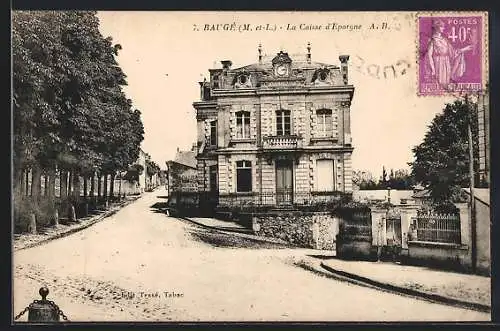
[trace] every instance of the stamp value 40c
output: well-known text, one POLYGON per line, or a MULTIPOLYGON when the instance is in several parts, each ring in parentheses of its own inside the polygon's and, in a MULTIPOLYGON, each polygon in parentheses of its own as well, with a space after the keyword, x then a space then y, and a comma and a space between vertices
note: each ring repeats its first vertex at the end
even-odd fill
POLYGON ((485 24, 486 16, 482 14, 469 14, 463 16, 436 13, 427 15, 423 14, 418 15, 417 25, 418 33, 418 95, 438 95, 460 93, 476 93, 484 89, 484 80, 486 73, 484 40, 485 36, 485 24))

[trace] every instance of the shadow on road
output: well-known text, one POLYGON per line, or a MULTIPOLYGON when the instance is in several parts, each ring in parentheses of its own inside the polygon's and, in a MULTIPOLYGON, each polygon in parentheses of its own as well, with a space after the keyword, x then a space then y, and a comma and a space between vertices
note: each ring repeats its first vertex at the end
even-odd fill
POLYGON ((169 197, 170 196, 166 196, 160 195, 161 196, 157 196, 157 198, 162 199, 168 199, 169 197))
POLYGON ((239 248, 262 249, 277 249, 294 248, 291 246, 286 244, 274 243, 258 239, 258 238, 245 237, 232 234, 223 233, 209 229, 201 228, 192 228, 194 229, 187 230, 194 240, 206 243, 216 247, 231 248, 239 248))
POLYGON ((333 251, 331 255, 325 255, 321 254, 317 255, 313 254, 307 254, 308 258, 309 257, 315 258, 323 260, 331 259, 335 259, 336 257, 335 253, 333 251))
POLYGON ((155 209, 167 209, 169 207, 167 202, 156 202, 156 203, 150 206, 150 208, 155 209))

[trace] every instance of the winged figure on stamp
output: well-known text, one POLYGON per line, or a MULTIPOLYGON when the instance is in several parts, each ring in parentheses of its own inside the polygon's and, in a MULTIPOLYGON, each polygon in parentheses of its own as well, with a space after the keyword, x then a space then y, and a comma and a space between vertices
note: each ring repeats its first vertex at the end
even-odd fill
POLYGON ((431 76, 433 81, 437 82, 438 84, 446 86, 450 83, 463 76, 466 70, 466 60, 464 53, 473 49, 473 45, 469 45, 462 48, 455 48, 447 38, 443 35, 445 27, 445 23, 440 18, 432 21, 432 35, 429 40, 427 50, 424 57, 426 65, 426 73, 431 76))

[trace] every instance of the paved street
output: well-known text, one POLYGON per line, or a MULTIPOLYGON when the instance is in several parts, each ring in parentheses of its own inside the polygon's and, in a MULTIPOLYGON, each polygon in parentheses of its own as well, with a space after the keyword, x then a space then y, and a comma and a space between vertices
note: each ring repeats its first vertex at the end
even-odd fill
MULTIPOLYGON (((304 256, 310 250, 286 248, 278 244, 258 242, 237 234, 221 234, 163 214, 153 207, 157 202, 164 202, 165 191, 157 190, 144 196, 107 219, 82 231, 46 244, 14 253, 14 313, 18 313, 34 299, 38 299, 38 288, 46 284, 51 291, 48 299, 55 301, 71 321, 465 321, 490 320, 489 314, 446 306, 375 290, 326 278, 295 266, 294 261, 304 256)), ((25 314, 20 320, 27 320, 25 314)))

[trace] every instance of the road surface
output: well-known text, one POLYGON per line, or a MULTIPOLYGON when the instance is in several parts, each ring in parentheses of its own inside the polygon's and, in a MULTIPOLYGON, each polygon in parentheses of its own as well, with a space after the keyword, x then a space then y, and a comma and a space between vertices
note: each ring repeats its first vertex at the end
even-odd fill
MULTIPOLYGON (((55 301, 71 321, 469 321, 490 320, 489 314, 442 305, 329 279, 297 267, 294 262, 304 256, 307 250, 287 248, 276 244, 263 244, 231 234, 222 235, 215 231, 202 228, 186 221, 167 216, 155 208, 155 203, 165 201, 162 190, 148 193, 105 220, 77 233, 50 242, 40 246, 15 252, 13 258, 13 307, 15 315, 35 299, 39 299, 38 289, 45 284, 51 290, 48 299, 55 301)), ((26 321, 27 314, 18 320, 26 321)))

